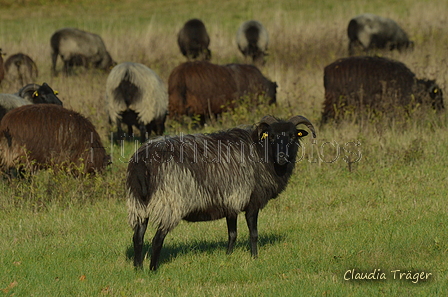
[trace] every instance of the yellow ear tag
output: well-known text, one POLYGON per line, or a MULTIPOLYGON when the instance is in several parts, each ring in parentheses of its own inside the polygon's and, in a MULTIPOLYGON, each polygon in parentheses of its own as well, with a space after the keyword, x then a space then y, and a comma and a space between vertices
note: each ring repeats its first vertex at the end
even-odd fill
POLYGON ((35 97, 39 96, 37 91, 36 90, 33 94, 33 97, 35 97))
POLYGON ((262 134, 261 140, 263 140, 267 138, 268 137, 268 133, 266 132, 262 134))
POLYGON ((54 91, 54 95, 58 95, 58 91, 54 91))
POLYGON ((298 132, 298 136, 301 137, 302 136, 302 132, 298 132))

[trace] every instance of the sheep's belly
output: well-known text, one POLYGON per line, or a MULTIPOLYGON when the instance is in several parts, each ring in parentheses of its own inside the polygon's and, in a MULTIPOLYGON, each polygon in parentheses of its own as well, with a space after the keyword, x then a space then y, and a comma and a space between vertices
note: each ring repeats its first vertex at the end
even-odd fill
POLYGON ((200 211, 195 211, 190 213, 182 219, 191 222, 208 221, 217 220, 225 217, 226 216, 224 212, 217 208, 209 208, 211 209, 200 211))

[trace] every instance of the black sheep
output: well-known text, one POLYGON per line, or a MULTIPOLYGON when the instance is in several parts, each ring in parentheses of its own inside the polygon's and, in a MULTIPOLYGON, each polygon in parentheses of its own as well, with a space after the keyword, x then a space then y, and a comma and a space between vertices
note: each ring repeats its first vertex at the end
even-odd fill
POLYGON ((228 229, 228 253, 232 253, 237 235, 237 215, 244 211, 250 234, 251 255, 257 257, 257 245, 258 233, 257 226, 258 212, 272 199, 276 198, 286 187, 293 170, 300 145, 300 139, 309 133, 296 127, 301 124, 305 125, 315 134, 314 128, 310 121, 301 116, 295 116, 287 121, 279 120, 271 116, 265 116, 256 126, 246 129, 236 128, 211 134, 199 134, 165 137, 145 143, 133 156, 128 166, 126 183, 129 218, 129 222, 134 231, 134 266, 142 267, 144 235, 149 221, 157 228, 152 244, 150 270, 156 270, 163 242, 167 234, 182 220, 193 222, 214 220, 226 218, 228 229))

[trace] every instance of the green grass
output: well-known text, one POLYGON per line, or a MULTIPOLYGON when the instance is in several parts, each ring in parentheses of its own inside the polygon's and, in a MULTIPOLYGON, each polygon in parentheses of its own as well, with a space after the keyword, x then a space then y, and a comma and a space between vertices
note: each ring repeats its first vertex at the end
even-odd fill
MULTIPOLYGON (((445 16, 448 11, 448 3, 437 1, 344 1, 344 5, 331 1, 202 1, 98 1, 93 5, 88 1, 0 0, 0 46, 8 55, 21 51, 30 55, 39 67, 38 83, 45 81, 57 90, 66 107, 80 112, 93 122, 113 156, 113 164, 104 174, 93 178, 75 178, 46 171, 24 180, 0 180, 0 295, 15 296, 442 296, 448 295, 448 225, 447 212, 448 119, 446 114, 436 115, 429 111, 417 112, 413 117, 388 121, 376 118, 355 123, 350 121, 318 128, 323 98, 323 67, 338 58, 346 55, 348 42, 345 31, 349 18, 363 12, 372 12, 395 18, 417 44, 413 53, 379 53, 403 61, 419 77, 436 78, 441 88, 447 92, 445 16), (74 26, 100 34, 116 62, 133 61, 143 63, 155 70, 166 83, 172 68, 184 61, 176 45, 176 34, 184 22, 191 17, 203 18, 211 37, 212 61, 216 63, 243 62, 234 40, 236 29, 244 20, 255 18, 263 22, 271 33, 270 55, 262 73, 278 83, 278 105, 247 110, 243 108, 224 114, 219 121, 211 123, 198 132, 210 132, 256 122, 265 114, 287 117, 297 114, 305 115, 317 126, 318 139, 314 145, 306 138, 304 159, 298 163, 287 190, 262 210, 259 219, 259 259, 250 258, 247 228, 242 215, 239 221, 239 234, 234 254, 225 255, 227 235, 225 220, 201 223, 182 223, 168 235, 162 252, 160 269, 154 273, 149 271, 149 259, 144 259, 144 271, 133 271, 132 231, 128 225, 124 185, 126 162, 135 149, 134 144, 126 143, 122 154, 120 147, 109 144, 110 130, 104 105, 104 91, 107 75, 91 71, 72 77, 51 77, 49 38, 57 28, 74 26), (344 273, 354 269, 358 272, 373 272, 376 268, 387 274, 387 280, 344 280, 344 273), (428 281, 393 280, 392 270, 433 273, 428 281), (349 166, 346 159, 358 160, 349 166)), ((186 133, 194 131, 168 119, 166 134, 186 133)), ((6 81, 0 85, 0 92, 16 92, 17 86, 6 81)), ((150 228, 146 235, 146 250, 155 231, 150 228)))

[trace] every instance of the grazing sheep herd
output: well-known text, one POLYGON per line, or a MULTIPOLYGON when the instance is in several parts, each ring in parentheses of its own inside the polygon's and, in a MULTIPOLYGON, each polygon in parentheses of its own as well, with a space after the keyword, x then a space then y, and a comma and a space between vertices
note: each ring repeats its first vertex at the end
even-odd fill
MULTIPOLYGON (((226 218, 228 230, 228 253, 232 252, 237 235, 237 215, 244 211, 249 230, 251 255, 257 257, 257 221, 259 210, 285 189, 292 174, 302 138, 308 135, 307 131, 299 129, 298 125, 305 125, 316 138, 314 125, 303 116, 295 116, 286 121, 267 115, 252 127, 231 129, 208 134, 192 134, 176 136, 164 135, 166 117, 182 122, 182 118, 199 116, 202 126, 209 119, 217 119, 222 112, 235 108, 244 97, 254 104, 276 104, 277 84, 264 76, 261 70, 267 61, 269 38, 268 30, 258 20, 245 21, 236 31, 236 44, 248 63, 219 65, 211 62, 210 37, 203 22, 199 18, 186 21, 178 33, 177 40, 180 52, 188 60, 172 69, 167 84, 151 69, 141 63, 131 62, 116 63, 107 50, 105 44, 99 35, 73 28, 65 28, 55 31, 50 39, 52 75, 57 76, 56 64, 59 56, 63 62, 63 72, 66 76, 73 75, 73 67, 95 68, 108 72, 105 88, 106 107, 110 124, 115 125, 118 139, 133 137, 134 126, 139 130, 142 145, 129 160, 126 177, 126 187, 129 222, 134 232, 134 267, 142 267, 144 237, 149 221, 157 230, 152 242, 150 269, 156 270, 165 236, 182 220, 193 222, 226 218), (127 126, 127 134, 123 133, 122 123, 127 126), (152 132, 159 137, 154 139, 150 138, 152 132)), ((9 57, 4 64, 0 54, 0 82, 5 77, 25 86, 16 94, 0 94, 0 168, 7 173, 14 169, 20 171, 46 168, 78 174, 97 174, 103 172, 110 160, 95 128, 89 119, 74 111, 64 108, 55 91, 47 84, 35 85, 38 72, 36 65, 29 55, 18 53, 9 57)), ((420 79, 401 62, 385 58, 366 56, 353 56, 358 47, 366 55, 375 49, 397 50, 412 49, 414 44, 402 28, 393 20, 370 14, 362 14, 350 20, 347 28, 349 57, 339 59, 324 68, 325 99, 323 103, 322 123, 342 120, 349 111, 361 116, 367 110, 393 110, 397 107, 427 105, 439 111, 444 109, 443 92, 434 80, 420 79)))

